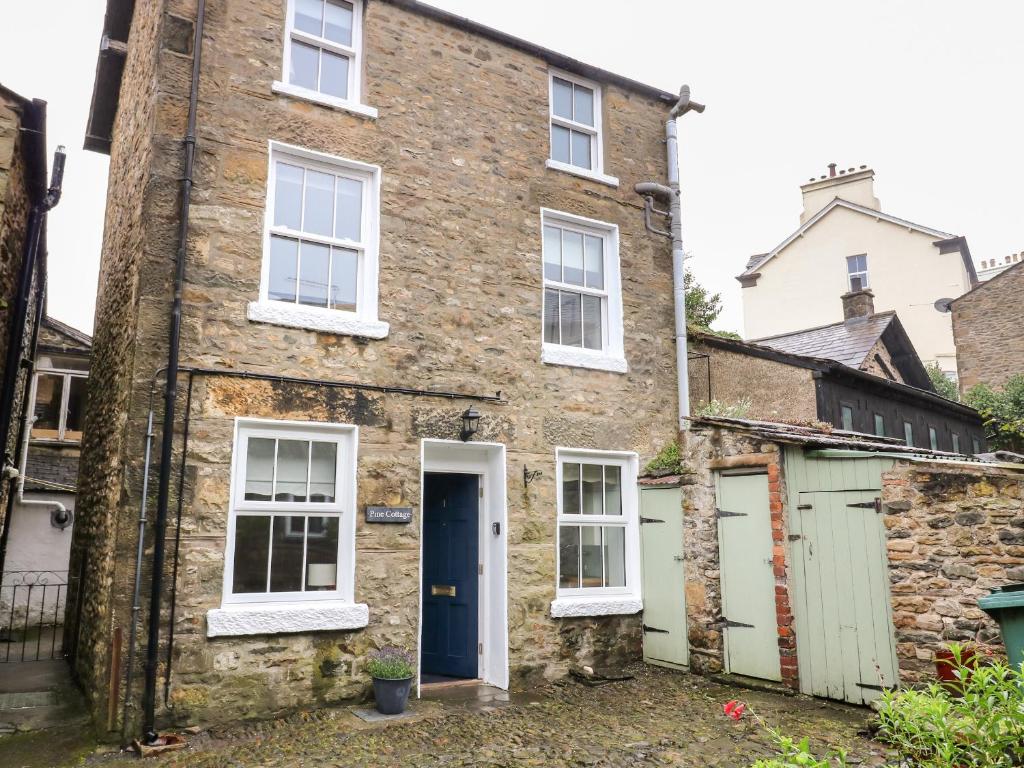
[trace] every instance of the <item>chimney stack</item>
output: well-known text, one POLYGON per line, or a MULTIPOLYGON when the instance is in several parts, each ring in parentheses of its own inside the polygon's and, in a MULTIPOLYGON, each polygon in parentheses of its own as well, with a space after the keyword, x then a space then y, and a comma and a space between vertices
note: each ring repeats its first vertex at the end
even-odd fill
POLYGON ((879 200, 875 197, 873 185, 874 171, 866 166, 837 171, 837 163, 828 163, 828 173, 801 186, 804 208, 800 220, 802 225, 837 197, 858 205, 875 210, 881 210, 879 200))
POLYGON ((861 290, 848 292, 841 297, 843 305, 844 322, 852 322, 869 318, 875 314, 873 301, 874 295, 870 289, 863 289, 861 290))

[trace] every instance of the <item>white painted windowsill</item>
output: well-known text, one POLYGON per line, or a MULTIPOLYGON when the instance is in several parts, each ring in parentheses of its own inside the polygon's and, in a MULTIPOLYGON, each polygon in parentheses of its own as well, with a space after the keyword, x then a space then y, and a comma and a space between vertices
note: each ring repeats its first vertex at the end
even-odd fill
POLYGON ((554 170, 562 171, 576 176, 594 181, 616 188, 619 186, 619 179, 605 174, 582 168, 548 158, 545 164, 547 168, 554 170))
POLYGON ((274 81, 271 90, 275 93, 286 95, 321 105, 349 112, 365 118, 374 119, 378 118, 378 110, 369 106, 321 93, 280 81, 274 81))
POLYGON ((236 605, 207 611, 207 637, 262 635, 360 629, 368 625, 368 605, 358 603, 343 603, 332 601, 310 601, 305 603, 236 605))
POLYGON ((282 326, 328 333, 377 339, 387 338, 389 332, 389 323, 381 321, 357 318, 350 313, 337 310, 271 301, 262 302, 258 301, 248 303, 247 317, 250 321, 263 322, 282 326))
POLYGON ((547 344, 542 344, 542 362, 547 364, 577 367, 620 373, 627 373, 628 365, 624 357, 588 349, 547 344))
POLYGON ((578 596, 558 598, 551 603, 550 609, 552 618, 567 618, 612 615, 630 615, 638 613, 643 609, 641 598, 625 595, 605 596, 584 597, 578 596))

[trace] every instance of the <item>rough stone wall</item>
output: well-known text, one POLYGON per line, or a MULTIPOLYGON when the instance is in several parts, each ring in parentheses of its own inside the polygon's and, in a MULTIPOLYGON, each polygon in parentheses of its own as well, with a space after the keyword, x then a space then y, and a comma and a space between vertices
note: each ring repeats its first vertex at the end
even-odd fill
POLYGON ((998 627, 976 604, 991 588, 1024 579, 1024 471, 965 465, 898 462, 883 477, 883 498, 898 660, 902 682, 918 682, 934 678, 933 652, 953 642, 975 641, 1000 644, 998 627))
MULTIPOLYGON (((548 66, 541 60, 381 2, 369 2, 365 19, 365 100, 381 112, 376 121, 272 94, 271 82, 280 78, 285 6, 281 0, 222 0, 208 3, 198 126, 199 136, 181 350, 184 365, 221 365, 279 374, 484 393, 503 392, 507 406, 481 405, 481 439, 507 444, 509 652, 514 687, 564 673, 570 663, 640 656, 639 617, 551 620, 548 607, 555 594, 555 446, 637 451, 644 461, 675 437, 671 259, 667 244, 645 232, 635 182, 664 178, 664 105, 611 86, 603 89, 606 172, 621 179, 617 189, 543 168, 548 151, 548 66), (377 342, 247 321, 246 304, 258 297, 270 139, 381 166, 380 317, 392 324, 389 338, 377 342), (619 225, 627 375, 541 364, 541 206, 619 225), (523 464, 543 475, 524 488, 523 464)), ((240 381, 198 381, 187 471, 170 716, 179 721, 264 715, 301 705, 351 698, 366 689, 359 658, 384 642, 416 647, 419 526, 357 526, 356 599, 370 604, 370 626, 361 632, 206 640, 205 612, 220 606, 233 420, 238 415, 360 424, 358 503, 419 504, 421 438, 456 438, 464 403, 240 381)), ((93 505, 86 542, 116 531, 96 579, 109 596, 91 608, 89 663, 105 670, 104 650, 119 628, 127 638, 146 403, 152 372, 165 363, 178 168, 191 61, 185 34, 166 35, 166 47, 134 62, 122 97, 112 174, 136 170, 117 163, 137 151, 149 164, 110 205, 102 283, 118 294, 100 298, 91 396, 112 387, 87 424, 81 503, 93 505)), ((130 49, 137 54, 157 37, 157 20, 139 7, 130 49)), ((178 30, 195 12, 186 0, 168 0, 164 27, 178 30)), ((96 711, 103 711, 105 672, 95 672, 92 687, 96 711)))
MULTIPOLYGON (((24 141, 20 131, 23 119, 22 106, 0 94, 0 303, 0 379, 3 376, 13 312, 24 253, 25 239, 31 207, 30 180, 23 149, 24 141)), ((18 448, 17 439, 28 381, 27 373, 23 372, 18 376, 10 430, 7 436, 0 436, 0 442, 8 456, 16 457, 18 448)), ((0 484, 0 531, 5 523, 9 484, 4 482, 0 484)), ((34 323, 26 322, 25 339, 30 339, 34 323)), ((29 318, 34 317, 35 301, 31 300, 29 306, 29 318)), ((34 300, 35 284, 34 278, 32 296, 34 300)))
POLYGON ((764 468, 768 478, 768 499, 773 545, 772 551, 780 666, 783 683, 794 689, 798 687, 797 653, 787 575, 785 492, 782 464, 783 456, 780 446, 739 432, 695 425, 686 438, 685 465, 695 472, 693 484, 684 488, 684 551, 686 559, 686 601, 691 669, 702 674, 721 672, 723 668, 724 640, 722 633, 715 625, 722 609, 716 492, 716 470, 746 467, 764 468))
POLYGON ((960 387, 963 393, 981 382, 997 388, 1002 385, 1013 375, 1024 373, 1024 335, 1021 331, 1021 298, 1024 294, 1024 266, 1017 264, 954 302, 952 306, 952 318, 960 387))
POLYGON ((768 421, 809 422, 817 419, 817 411, 815 383, 810 370, 717 347, 694 339, 689 344, 689 373, 691 410, 696 413, 712 399, 731 405, 748 398, 752 406, 744 417, 768 421), (708 393, 708 369, 710 365, 710 399, 708 393))
POLYGON ((864 363, 860 366, 860 370, 883 378, 901 383, 905 382, 898 368, 894 363, 889 348, 880 338, 866 357, 864 363))
POLYGON ((154 253, 151 232, 173 228, 172 209, 176 188, 172 174, 160 176, 153 171, 154 133, 161 90, 157 80, 157 42, 163 2, 154 1, 136 4, 110 160, 107 202, 96 311, 93 357, 83 438, 78 505, 70 566, 69 595, 64 647, 72 649, 74 672, 82 683, 97 723, 107 723, 110 648, 113 632, 126 623, 113 615, 114 590, 124 595, 125 585, 124 566, 115 559, 125 557, 124 535, 132 536, 133 521, 119 511, 137 487, 124 484, 126 459, 138 453, 142 435, 130 433, 126 419, 131 402, 133 377, 152 377, 152 366, 136 374, 135 363, 138 328, 140 268, 143 260, 159 256, 170 271, 166 252, 154 253), (81 623, 75 621, 81 599, 81 623))

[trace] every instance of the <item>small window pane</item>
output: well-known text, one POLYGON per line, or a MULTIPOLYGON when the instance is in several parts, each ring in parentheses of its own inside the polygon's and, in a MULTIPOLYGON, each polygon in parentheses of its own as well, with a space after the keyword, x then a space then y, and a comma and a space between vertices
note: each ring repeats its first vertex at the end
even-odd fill
POLYGON ((973 454, 977 454, 981 453, 981 444, 978 438, 972 438, 973 454))
POLYGON ((296 302, 298 241, 274 236, 271 240, 271 246, 269 270, 268 295, 269 300, 296 302))
POLYGON ((277 471, 277 479, 274 501, 293 502, 306 502, 309 456, 309 441, 301 440, 282 440, 278 440, 277 471))
POLYGON ((605 574, 605 587, 624 587, 626 583, 625 574, 625 528, 614 526, 603 527, 605 574))
POLYGON ((851 407, 847 406, 841 406, 841 413, 842 429, 848 431, 853 431, 853 412, 851 407))
POLYGON ((622 515, 621 485, 621 468, 618 466, 611 466, 609 465, 604 467, 605 477, 605 515, 622 515))
POLYGON ((583 336, 583 347, 590 349, 599 350, 603 348, 602 316, 602 298, 595 296, 583 295, 581 308, 582 314, 583 336))
POLYGON ((297 592, 302 590, 302 565, 305 542, 305 526, 306 518, 302 516, 279 516, 274 518, 270 578, 270 592, 297 592))
POLYGON ((580 286, 584 285, 584 266, 583 235, 577 232, 563 231, 562 238, 563 282, 580 286))
POLYGON ((602 587, 604 583, 601 526, 580 526, 582 564, 581 587, 602 587))
POLYGON ((560 292, 560 301, 561 345, 582 347, 582 332, 581 299, 580 294, 565 292, 560 292))
POLYGON ((331 298, 331 308, 349 311, 356 311, 357 303, 357 288, 358 252, 348 249, 332 248, 331 298))
POLYGON ((295 7, 295 17, 294 24, 295 28, 313 35, 321 36, 322 32, 323 8, 323 0, 296 0, 295 7))
POLYGON ((934 427, 929 427, 928 431, 929 433, 929 442, 931 450, 938 450, 938 444, 937 433, 934 427))
POLYGON ((586 283, 588 287, 600 289, 604 289, 603 260, 603 238, 591 235, 585 235, 585 261, 586 283))
POLYGON ((82 425, 84 417, 84 406, 87 380, 83 377, 71 376, 69 380, 69 386, 68 409, 66 414, 64 440, 82 440, 82 425))
POLYGON ((561 282, 561 229, 551 226, 544 226, 543 256, 544 262, 544 279, 561 282))
POLYGON ((958 434, 954 433, 952 436, 952 444, 953 452, 959 454, 960 452, 960 439, 958 434))
POLYGON ((913 425, 909 422, 905 422, 904 425, 905 445, 910 446, 914 446, 913 429, 913 425))
POLYGON ((339 521, 337 517, 308 517, 306 568, 305 591, 332 591, 337 589, 337 573, 339 530, 339 521))
POLYGON ((594 93, 592 89, 579 85, 575 85, 573 89, 574 93, 574 110, 573 119, 577 122, 592 126, 594 125, 594 93))
POLYGON ((580 463, 564 463, 562 474, 562 515, 580 514, 580 463))
POLYGON ((874 427, 876 436, 885 436, 885 426, 884 417, 879 414, 874 414, 874 427))
POLYGON ((310 170, 306 172, 304 211, 302 230, 308 233, 330 236, 332 232, 332 224, 334 204, 334 175, 310 170))
POLYGON ((559 526, 559 587, 564 588, 576 588, 580 586, 579 577, 580 531, 579 526, 559 526))
POLYGON ((570 130, 561 126, 554 125, 552 128, 552 159, 566 164, 570 163, 570 130))
POLYGON ((591 149, 592 139, 590 135, 583 132, 571 131, 571 154, 572 158, 571 163, 575 166, 586 169, 592 169, 591 149))
POLYGON ((552 93, 552 111, 554 115, 568 119, 573 119, 573 88, 572 83, 563 79, 555 77, 553 78, 552 93))
POLYGON ((235 526, 232 586, 232 592, 237 594, 266 592, 267 587, 267 566, 269 547, 271 516, 251 516, 241 515, 236 517, 235 526))
POLYGON ((275 440, 264 438, 249 438, 247 442, 247 451, 244 499, 254 501, 271 501, 273 490, 275 445, 275 440))
POLYGON ((328 246, 303 241, 301 245, 301 256, 298 303, 314 306, 327 307, 328 277, 330 250, 328 246))
POLYGON ((544 292, 544 341, 547 343, 556 344, 560 344, 559 323, 559 295, 558 291, 547 289, 544 292))
POLYGON ((296 85, 313 90, 317 90, 319 62, 319 49, 302 43, 293 42, 291 47, 290 62, 289 82, 296 85))
POLYGON ((303 168, 279 162, 275 165, 275 174, 274 225, 286 227, 296 230, 301 230, 301 212, 302 200, 303 168))
POLYGON ((866 287, 864 283, 863 277, 860 275, 856 275, 850 277, 850 287, 851 291, 858 291, 862 290, 866 287))
POLYGON ((582 464, 582 513, 589 515, 603 515, 603 467, 600 465, 582 464))
POLYGON ((34 411, 35 420, 32 430, 32 437, 40 439, 58 439, 60 435, 60 411, 62 403, 64 381, 64 377, 60 375, 40 374, 37 378, 34 411))
POLYGON ((348 99, 349 74, 350 58, 327 51, 321 51, 321 58, 320 91, 325 94, 343 99, 348 99))
POLYGON ((349 46, 352 46, 353 9, 350 3, 327 0, 325 11, 325 21, 323 37, 334 42, 349 46))
POLYGON ((310 495, 309 499, 311 502, 330 503, 335 501, 335 485, 337 465, 337 444, 332 442, 324 442, 314 441, 312 445, 310 475, 310 495))
POLYGON ((361 237, 362 196, 363 184, 360 180, 338 177, 337 182, 336 212, 335 221, 335 237, 360 242, 361 237))

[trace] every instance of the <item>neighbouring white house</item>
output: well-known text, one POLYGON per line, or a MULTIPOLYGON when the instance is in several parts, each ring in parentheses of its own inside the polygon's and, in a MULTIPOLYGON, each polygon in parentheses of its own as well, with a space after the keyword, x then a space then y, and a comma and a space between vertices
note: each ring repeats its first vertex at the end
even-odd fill
POLYGON ((874 171, 866 166, 837 171, 835 164, 829 164, 829 173, 800 186, 804 205, 799 227, 771 251, 752 256, 738 279, 743 287, 744 335, 749 341, 843 321, 841 303, 834 300, 837 294, 871 288, 878 312, 896 311, 924 364, 937 363, 950 378, 956 379, 956 357, 950 315, 937 309, 936 302, 961 296, 979 282, 966 238, 884 213, 874 191, 874 171))
POLYGON ((1012 266, 1024 260, 1024 251, 1008 255, 1000 259, 994 258, 984 259, 979 262, 978 275, 979 281, 984 282, 992 278, 1008 269, 1012 266))

